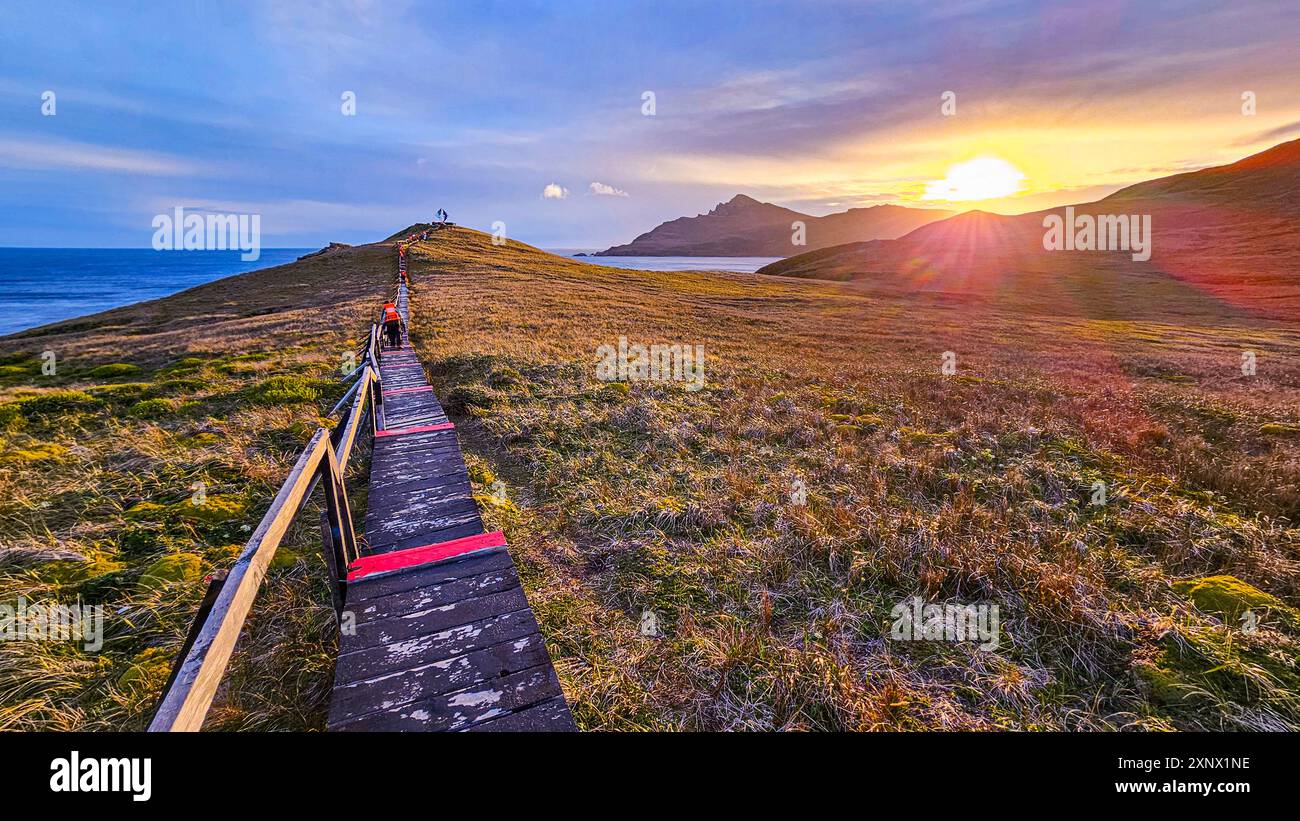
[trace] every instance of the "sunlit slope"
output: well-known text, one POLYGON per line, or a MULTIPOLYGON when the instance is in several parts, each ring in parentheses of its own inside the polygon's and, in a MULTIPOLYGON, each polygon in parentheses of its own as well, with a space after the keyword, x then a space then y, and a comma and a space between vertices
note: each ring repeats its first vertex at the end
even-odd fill
POLYGON ((1184 304, 1154 304, 1126 319, 1095 319, 1086 301, 1045 312, 1000 309, 995 303, 868 291, 857 285, 740 274, 632 271, 592 266, 458 228, 412 250, 413 331, 440 398, 453 416, 486 521, 505 530, 574 715, 586 729, 1174 729, 1300 727, 1300 677, 1270 653, 1297 654, 1300 635, 1288 620, 1300 593, 1294 557, 1300 508, 1300 348, 1288 329, 1249 314, 1189 314, 1184 304), (891 609, 913 595, 934 602, 987 602, 1003 608, 1004 640, 995 653, 959 643, 891 640, 891 609), (702 391, 674 381, 604 382, 597 378, 598 351, 623 337, 631 343, 702 346, 706 356, 702 391), (1271 603, 1272 624, 1247 637, 1234 630, 1241 602, 1271 603), (1257 354, 1258 375, 1241 374, 1243 348, 1257 354), (939 371, 945 351, 956 356, 952 377, 939 371), (646 613, 654 614, 658 636, 642 633, 646 613), (1092 504, 1097 481, 1106 486, 1106 504, 1092 504))
POLYGON ((852 244, 793 257, 765 267, 761 273, 863 282, 872 287, 903 291, 936 291, 998 299, 1010 305, 1040 304, 1051 309, 1068 299, 1107 307, 1120 301, 1141 312, 1156 302, 1171 300, 1193 312, 1246 311, 1278 318, 1300 319, 1300 141, 1293 141, 1229 165, 1134 185, 1097 202, 1074 206, 1075 215, 1150 215, 1152 228, 1151 260, 1136 261, 1124 251, 1045 251, 1043 245, 1045 215, 1066 213, 1064 207, 1010 217, 974 211, 922 227, 897 240, 852 244))

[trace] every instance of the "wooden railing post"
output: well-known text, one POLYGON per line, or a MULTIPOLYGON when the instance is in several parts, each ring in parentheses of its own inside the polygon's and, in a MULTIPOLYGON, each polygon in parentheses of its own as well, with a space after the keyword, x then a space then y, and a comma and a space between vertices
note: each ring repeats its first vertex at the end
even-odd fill
MULTIPOLYGON (((208 616, 228 576, 228 571, 223 569, 214 572, 207 579, 207 586, 201 603, 172 667, 169 677, 163 689, 163 693, 168 693, 177 677, 185 660, 208 616)), ((155 708, 155 714, 161 706, 161 701, 155 708)))
POLYGON ((372 412, 371 416, 372 426, 372 433, 377 433, 385 428, 385 419, 382 381, 377 371, 375 378, 371 385, 372 397, 372 412))
POLYGON ((320 466, 326 503, 322 515, 322 534, 324 545, 324 552, 331 577, 331 593, 337 615, 342 613, 348 565, 358 556, 354 531, 344 479, 334 452, 330 449, 320 466))

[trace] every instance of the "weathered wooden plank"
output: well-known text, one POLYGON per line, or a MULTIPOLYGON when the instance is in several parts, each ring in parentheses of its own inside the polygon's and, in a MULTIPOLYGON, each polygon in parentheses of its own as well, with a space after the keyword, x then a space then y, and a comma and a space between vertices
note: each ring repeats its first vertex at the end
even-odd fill
POLYGON ((370 524, 395 515, 419 514, 431 509, 438 510, 440 505, 472 499, 472 489, 468 481, 458 476, 451 475, 442 481, 423 486, 415 486, 399 495, 392 495, 382 500, 383 504, 369 507, 365 515, 366 529, 370 529, 370 524))
POLYGON ((390 543, 382 541, 375 543, 367 542, 370 553, 385 553, 417 547, 422 545, 482 534, 482 524, 477 511, 463 514, 463 520, 443 528, 422 533, 390 543))
POLYGON ((391 429, 443 424, 450 420, 441 409, 433 408, 398 408, 386 414, 387 429, 391 429))
POLYGON ((444 475, 460 475, 466 473, 465 465, 458 448, 441 447, 413 451, 403 454, 395 454, 384 456, 373 468, 381 481, 405 476, 409 479, 424 477, 440 477, 444 475))
POLYGON ((506 547, 503 531, 496 531, 453 540, 430 543, 399 551, 366 555, 353 561, 348 569, 348 581, 356 581, 377 575, 404 571, 436 562, 448 561, 464 555, 485 550, 506 547))
POLYGON ((427 398, 432 395, 413 391, 408 393, 399 391, 407 391, 428 384, 423 378, 411 374, 395 373, 384 373, 380 370, 386 394, 385 401, 395 401, 403 399, 420 398, 427 398))
MULTIPOLYGON (((440 424, 398 430, 412 430, 413 432, 394 436, 378 437, 374 445, 374 454, 378 457, 400 456, 408 453, 445 448, 458 448, 458 442, 454 428, 447 428, 422 430, 422 428, 440 428, 440 424)), ((388 430, 394 430, 391 426, 388 430)))
POLYGON ((415 466, 425 466, 432 462, 444 462, 454 466, 459 470, 464 470, 464 463, 460 449, 454 441, 444 440, 415 445, 405 448, 395 447, 391 449, 381 448, 372 463, 380 469, 386 468, 399 469, 415 466))
MULTIPOLYGON (((393 410, 389 415, 394 419, 410 417, 444 417, 443 421, 447 421, 445 412, 439 403, 422 398, 418 394, 414 399, 409 396, 398 395, 397 397, 385 398, 385 405, 393 410)), ((399 427, 396 423, 388 427, 394 428, 399 427)))
MULTIPOLYGON (((406 447, 419 443, 457 441, 454 423, 448 421, 423 425, 403 427, 389 426, 376 438, 374 445, 380 449, 406 447)), ((402 415, 399 410, 397 415, 402 415)))
POLYGON ((362 603, 427 586, 441 585, 491 572, 507 570, 513 574, 514 570, 508 551, 501 550, 473 554, 426 568, 418 568, 396 576, 386 576, 362 580, 348 585, 346 603, 347 607, 359 607, 362 603))
POLYGON ((364 716, 354 721, 338 725, 334 729, 348 731, 458 731, 482 722, 503 716, 562 694, 552 667, 548 664, 499 678, 479 683, 463 690, 421 699, 407 704, 364 716))
POLYGON ((350 608, 358 621, 374 622, 384 619, 420 611, 444 603, 485 595, 519 586, 518 578, 512 566, 464 578, 456 579, 438 584, 425 585, 415 588, 358 602, 350 608))
POLYGON ((386 429, 377 433, 376 438, 385 443, 390 442, 392 437, 406 436, 443 431, 454 430, 454 424, 449 422, 432 425, 426 425, 407 428, 386 429))
MULTIPOLYGON (((426 400, 413 400, 409 398, 405 400, 400 396, 385 399, 385 405, 388 412, 387 417, 393 420, 400 420, 417 418, 431 420, 439 418, 439 422, 426 421, 427 424, 440 424, 448 420, 444 410, 439 403, 426 400)), ((403 424, 392 422, 387 428, 393 428, 414 426, 415 423, 403 424)))
POLYGON ((371 494, 388 495, 407 492, 415 488, 430 487, 451 479, 460 479, 464 474, 463 466, 439 471, 437 474, 426 475, 404 474, 395 472, 383 477, 374 477, 371 484, 371 494))
MULTIPOLYGON (((375 441, 375 458, 382 462, 392 461, 439 452, 454 453, 459 462, 461 453, 455 431, 451 429, 441 429, 388 438, 381 438, 375 441)), ((440 427, 440 425, 419 425, 413 427, 440 427)))
POLYGON ((390 404, 396 408, 430 408, 442 411, 441 406, 432 393, 424 390, 427 384, 424 380, 414 381, 414 386, 389 389, 387 381, 385 385, 384 398, 386 404, 390 404))
POLYGON ((483 622, 489 619, 529 608, 521 586, 466 599, 433 605, 425 609, 372 622, 361 621, 355 627, 355 635, 351 636, 347 645, 348 652, 358 652, 368 648, 389 645, 435 632, 483 622))
POLYGON ((485 681, 549 663, 549 656, 540 635, 532 634, 476 651, 386 675, 350 683, 336 688, 332 699, 329 720, 331 726, 375 712, 410 703, 419 699, 464 689, 485 681))
POLYGON ((577 729, 566 702, 561 695, 519 711, 514 712, 499 718, 478 723, 466 728, 466 732, 571 732, 577 729))
POLYGON ((374 481, 377 488, 381 489, 383 494, 389 494, 395 492, 392 488, 414 482, 421 486, 428 486, 435 483, 429 480, 442 482, 451 477, 468 479, 465 465, 457 448, 423 454, 411 459, 384 459, 374 469, 374 481))
POLYGON ((438 476, 448 473, 460 474, 466 470, 459 448, 442 446, 414 450, 403 453, 389 454, 378 460, 372 469, 378 473, 381 480, 400 475, 421 476, 438 476))
MULTIPOLYGON (((400 516, 393 516, 383 520, 367 524, 366 533, 367 542, 373 550, 389 544, 394 544, 467 523, 480 521, 477 505, 470 497, 439 509, 431 508, 414 512, 405 512, 400 516)), ((423 541, 421 545, 435 543, 432 541, 423 541)))
POLYGON ((404 395, 412 393, 419 393, 432 392, 432 387, 425 384, 424 386, 405 389, 390 390, 386 389, 384 393, 386 401, 389 396, 404 395))
POLYGON ((530 610, 519 610, 476 623, 463 625, 400 641, 385 646, 365 648, 356 652, 345 652, 339 656, 336 667, 336 682, 344 683, 404 669, 480 649, 507 640, 516 639, 538 630, 530 610))

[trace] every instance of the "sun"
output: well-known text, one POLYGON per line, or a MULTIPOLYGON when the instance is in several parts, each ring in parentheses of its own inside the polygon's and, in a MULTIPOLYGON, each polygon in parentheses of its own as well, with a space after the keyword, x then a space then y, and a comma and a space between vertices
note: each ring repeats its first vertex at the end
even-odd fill
POLYGON ((922 200, 969 201, 996 199, 1020 192, 1025 175, 1011 163, 996 157, 976 157, 976 158, 950 166, 944 179, 928 182, 922 200))

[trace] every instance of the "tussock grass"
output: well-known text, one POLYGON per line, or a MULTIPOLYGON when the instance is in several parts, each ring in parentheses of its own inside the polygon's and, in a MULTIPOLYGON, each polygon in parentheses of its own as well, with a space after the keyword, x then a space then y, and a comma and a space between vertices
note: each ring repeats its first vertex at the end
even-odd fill
POLYGON ((1300 343, 1293 328, 1207 307, 1205 298, 1132 305, 1106 320, 1029 293, 1012 309, 940 295, 888 296, 851 286, 755 276, 609 269, 548 256, 522 245, 492 246, 485 234, 449 228, 412 251, 414 330, 423 358, 469 449, 476 492, 483 498, 501 481, 509 504, 481 504, 490 523, 505 528, 576 717, 588 729, 1300 729, 1295 670, 1300 634, 1274 616, 1247 634, 1232 617, 1202 609, 1179 582, 1225 575, 1293 607, 1300 601, 1300 445, 1275 426, 1294 425, 1300 405, 1300 343), (994 653, 963 644, 890 640, 892 606, 916 594, 932 602, 989 602, 1000 606, 1003 641, 994 653), (707 387, 695 393, 673 383, 602 383, 595 379, 596 348, 625 335, 633 342, 705 345, 707 387), (1260 355, 1257 377, 1239 373, 1243 347, 1260 355), (656 613, 661 636, 641 635, 642 613, 656 613), (957 352, 958 374, 940 374, 942 352, 957 352), (1092 505, 1094 482, 1106 483, 1107 504, 1092 505))
MULTIPOLYGON (((465 446, 476 498, 489 527, 503 527, 577 720, 586 729, 1298 729, 1300 481, 1300 340, 1293 329, 1194 298, 1108 304, 1101 318, 1051 291, 976 302, 938 293, 903 298, 851 285, 696 272, 635 272, 582 264, 452 227, 411 251, 415 340, 465 446), (915 595, 932 602, 997 603, 1002 618, 999 648, 890 639, 890 609, 915 595), (697 392, 672 383, 604 383, 595 378, 596 347, 625 336, 634 342, 705 345, 706 385, 697 392), (1258 354, 1258 375, 1240 375, 1242 349, 1258 354), (938 373, 943 351, 958 354, 957 375, 938 373), (1258 630, 1241 630, 1243 607, 1259 614, 1258 630), (1093 505, 1094 483, 1105 483, 1107 504, 1093 505), (643 634, 644 615, 654 614, 658 635, 643 634)), ((98 655, 57 643, 0 645, 0 728, 139 728, 146 719, 202 592, 202 574, 232 560, 338 388, 330 379, 392 279, 391 247, 369 245, 202 287, 167 300, 39 329, 0 340, 0 594, 110 604, 109 641, 98 655), (62 365, 57 377, 40 377, 39 352, 54 349, 62 365), (189 502, 200 481, 211 507, 189 502)), ((277 557, 207 726, 226 730, 321 727, 336 638, 310 510, 277 557)))
MULTIPOLYGON (((69 642, 0 642, 0 729, 142 729, 152 713, 212 571, 233 562, 329 404, 340 395, 339 362, 364 336, 373 307, 392 282, 389 249, 359 247, 343 259, 332 255, 206 285, 169 298, 0 339, 0 344, 0 508, 0 601, 103 604, 106 608, 104 649, 95 653, 69 642), (55 351, 58 373, 42 376, 40 353, 55 351)), ((206 726, 210 729, 308 729, 321 727, 332 677, 336 636, 313 502, 278 552, 206 726)))

